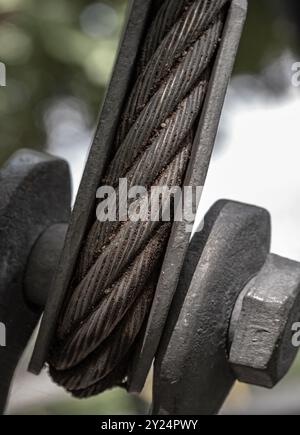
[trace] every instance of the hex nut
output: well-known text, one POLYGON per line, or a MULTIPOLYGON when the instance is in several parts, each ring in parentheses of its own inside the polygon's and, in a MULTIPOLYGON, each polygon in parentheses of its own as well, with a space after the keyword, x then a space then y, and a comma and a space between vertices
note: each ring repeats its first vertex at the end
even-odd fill
POLYGON ((248 283, 246 287, 239 316, 235 315, 234 330, 232 334, 232 343, 230 351, 230 365, 239 381, 268 388, 273 388, 286 374, 291 367, 298 350, 292 345, 292 325, 300 319, 300 264, 296 262, 271 254, 268 258, 260 273, 248 283))

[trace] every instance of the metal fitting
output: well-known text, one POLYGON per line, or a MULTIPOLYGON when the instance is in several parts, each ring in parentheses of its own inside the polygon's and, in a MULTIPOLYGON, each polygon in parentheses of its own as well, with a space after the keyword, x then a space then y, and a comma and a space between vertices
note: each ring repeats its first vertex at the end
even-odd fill
POLYGON ((245 288, 237 302, 232 317, 230 332, 231 347, 230 352, 230 365, 237 379, 245 383, 269 388, 273 388, 285 375, 291 367, 297 354, 297 348, 293 346, 292 340, 293 334, 293 324, 300 320, 300 263, 299 263, 272 254, 268 256, 265 264, 257 276, 252 279, 245 288))
POLYGON ((1 321, 6 327, 6 346, 0 346, 0 414, 4 411, 11 382, 16 367, 40 318, 51 278, 51 272, 56 264, 61 243, 54 247, 53 243, 63 237, 62 230, 54 238, 53 229, 60 228, 60 224, 69 222, 71 195, 71 183, 69 168, 66 162, 58 158, 30 150, 19 150, 0 170, 0 190, 1 194, 0 217, 0 317, 1 321))

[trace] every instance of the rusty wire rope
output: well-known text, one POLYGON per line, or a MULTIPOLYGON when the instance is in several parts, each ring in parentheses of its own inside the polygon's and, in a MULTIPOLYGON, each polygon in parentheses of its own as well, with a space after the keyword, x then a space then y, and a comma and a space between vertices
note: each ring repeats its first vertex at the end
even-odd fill
MULTIPOLYGON (((136 70, 136 80, 124 110, 115 141, 115 154, 106 171, 103 184, 117 186, 119 178, 127 178, 129 187, 137 185, 149 188, 154 185, 182 186, 193 142, 195 122, 200 115, 216 50, 222 34, 227 0, 165 0, 154 18, 143 45, 136 70)), ((130 357, 142 327, 148 316, 157 282, 159 271, 171 229, 171 223, 157 222, 133 222, 102 223, 95 219, 80 254, 77 270, 63 308, 49 360, 50 372, 55 382, 63 386, 76 397, 87 397, 116 385, 125 385, 130 357)))

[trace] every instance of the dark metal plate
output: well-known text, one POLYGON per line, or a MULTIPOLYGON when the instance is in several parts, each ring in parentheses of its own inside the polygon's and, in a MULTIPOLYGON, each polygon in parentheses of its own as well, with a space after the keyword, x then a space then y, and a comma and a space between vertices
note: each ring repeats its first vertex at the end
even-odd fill
POLYGON ((136 59, 149 17, 153 0, 131 0, 128 18, 119 48, 119 53, 105 98, 97 128, 72 215, 58 271, 47 303, 29 368, 29 371, 35 374, 39 374, 43 367, 46 360, 50 344, 54 333, 59 312, 75 268, 78 255, 85 236, 90 226, 91 219, 94 219, 96 192, 98 188, 113 146, 113 142, 125 99, 132 80, 136 59))
MULTIPOLYGON (((157 0, 133 0, 131 6, 131 10, 120 47, 119 54, 103 106, 97 130, 74 209, 60 264, 46 308, 29 369, 32 372, 38 374, 44 365, 55 329, 57 320, 63 300, 73 274, 80 248, 91 222, 95 208, 95 194, 110 156, 112 145, 124 102, 130 87, 136 59, 151 13, 157 6, 157 0)), ((200 121, 191 161, 185 184, 191 186, 203 186, 205 181, 227 87, 231 74, 246 14, 247 4, 246 0, 234 0, 230 9, 222 41, 216 61, 202 117, 200 121)), ((190 234, 185 232, 185 223, 175 223, 173 229, 145 336, 134 360, 132 375, 129 384, 130 391, 141 391, 157 349, 176 287, 189 243, 190 234)))
POLYGON ((40 318, 42 310, 28 301, 25 294, 24 278, 30 254, 37 240, 52 225, 68 222, 70 214, 71 192, 69 167, 65 161, 45 154, 27 150, 20 150, 0 170, 0 283, 0 321, 6 325, 6 347, 0 347, 0 412, 3 411, 12 378, 17 364, 40 318))
POLYGON ((228 355, 228 334, 233 307, 240 293, 249 280, 258 273, 265 262, 270 249, 271 230, 270 217, 267 211, 257 207, 230 201, 218 201, 206 215, 204 230, 195 235, 187 255, 177 291, 173 300, 168 320, 155 361, 153 414, 185 415, 211 415, 219 411, 235 381, 235 376, 230 367, 228 355))
MULTIPOLYGON (((204 186, 221 114, 228 85, 230 79, 246 16, 247 0, 234 0, 231 5, 226 22, 222 40, 215 63, 202 115, 193 147, 193 152, 184 186, 204 186)), ((159 344, 166 321, 171 303, 174 296, 190 240, 190 234, 186 232, 185 222, 178 222, 174 224, 157 289, 146 331, 135 358, 132 370, 132 376, 129 383, 129 389, 133 392, 141 392, 159 344)))

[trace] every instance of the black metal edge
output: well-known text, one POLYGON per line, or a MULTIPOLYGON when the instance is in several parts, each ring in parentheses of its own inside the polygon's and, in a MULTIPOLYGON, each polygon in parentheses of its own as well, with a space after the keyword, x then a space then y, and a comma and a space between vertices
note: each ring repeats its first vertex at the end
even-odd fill
POLYGON ((76 200, 60 263, 47 303, 30 363, 28 369, 32 374, 39 374, 44 366, 55 329, 61 307, 76 265, 76 261, 95 209, 96 191, 99 186, 102 176, 109 158, 122 110, 131 82, 141 42, 143 38, 150 14, 152 4, 157 7, 157 0, 131 0, 128 10, 128 17, 124 29, 111 79, 106 93, 94 139, 76 200))
POLYGON ((28 301, 24 283, 29 260, 32 252, 42 234, 51 227, 69 221, 70 216, 71 192, 71 184, 69 167, 65 161, 33 150, 21 149, 12 155, 0 170, 0 314, 0 320, 5 326, 6 346, 0 346, 0 414, 4 412, 11 383, 18 363, 40 319, 42 309, 28 301))
MULTIPOLYGON (((234 64, 247 13, 248 0, 233 0, 229 10, 218 54, 215 63, 202 115, 198 127, 192 155, 185 181, 185 186, 204 186, 213 149, 223 106, 234 64)), ((133 392, 140 392, 143 388, 157 350, 167 319, 169 310, 178 284, 180 274, 190 241, 190 234, 186 233, 185 222, 180 223, 174 223, 156 292, 146 330, 137 349, 128 383, 128 391, 133 392)))
POLYGON ((269 213, 263 208, 228 200, 220 200, 212 206, 205 217, 203 230, 195 235, 189 247, 178 285, 155 360, 153 390, 153 414, 202 415, 217 414, 234 384, 235 378, 228 359, 228 330, 233 308, 241 291, 249 280, 260 271, 265 262, 270 250, 271 230, 271 221, 269 213))

